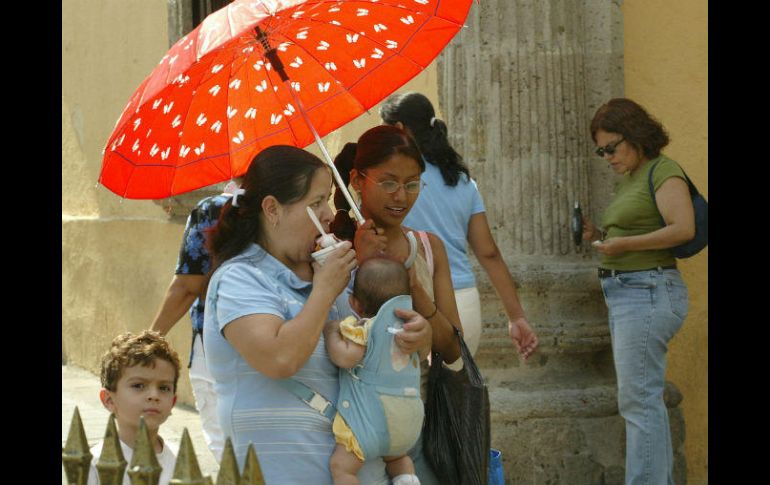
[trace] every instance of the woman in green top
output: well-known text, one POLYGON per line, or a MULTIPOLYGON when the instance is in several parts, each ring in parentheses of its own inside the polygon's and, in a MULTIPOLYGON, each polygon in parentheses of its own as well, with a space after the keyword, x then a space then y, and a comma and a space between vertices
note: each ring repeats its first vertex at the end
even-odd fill
POLYGON ((618 408, 626 423, 626 484, 673 484, 672 471, 673 457, 667 411, 663 399, 667 346, 682 324, 688 310, 688 293, 670 249, 692 239, 695 233, 694 212, 684 174, 678 164, 659 152, 670 141, 662 125, 654 119, 638 104, 628 99, 616 98, 597 109, 591 124, 591 133, 598 155, 607 161, 612 169, 623 176, 602 219, 603 230, 584 217, 583 240, 592 241, 593 247, 604 255, 599 270, 599 277, 609 313, 609 322, 614 361, 618 384, 618 408), (651 169, 657 207, 650 193, 648 179, 651 169))

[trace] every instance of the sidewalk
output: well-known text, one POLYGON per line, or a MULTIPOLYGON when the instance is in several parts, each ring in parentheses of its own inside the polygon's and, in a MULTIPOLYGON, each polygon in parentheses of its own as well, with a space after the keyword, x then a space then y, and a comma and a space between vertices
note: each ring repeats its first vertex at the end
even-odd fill
MULTIPOLYGON (((62 365, 62 448, 65 444, 75 408, 77 405, 90 447, 103 437, 110 413, 101 405, 98 395, 101 388, 99 377, 81 368, 62 365)), ((215 482, 218 464, 206 445, 203 436, 198 413, 189 407, 176 405, 169 419, 160 427, 160 434, 173 450, 178 450, 183 430, 186 426, 193 444, 201 471, 204 476, 209 475, 215 482)), ((62 466, 62 484, 66 485, 66 479, 62 466)))

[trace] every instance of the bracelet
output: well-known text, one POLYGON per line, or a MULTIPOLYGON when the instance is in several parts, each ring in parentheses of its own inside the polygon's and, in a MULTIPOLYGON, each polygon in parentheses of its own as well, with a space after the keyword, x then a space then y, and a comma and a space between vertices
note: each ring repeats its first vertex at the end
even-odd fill
POLYGON ((427 320, 428 320, 434 316, 435 316, 438 310, 436 303, 434 301, 434 310, 429 316, 423 317, 427 320))

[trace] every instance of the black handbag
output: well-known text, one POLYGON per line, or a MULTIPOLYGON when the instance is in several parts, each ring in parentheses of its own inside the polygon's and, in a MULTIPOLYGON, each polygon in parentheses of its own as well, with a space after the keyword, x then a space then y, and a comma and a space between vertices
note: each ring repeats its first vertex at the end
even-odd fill
POLYGON ((485 382, 474 361, 458 329, 454 328, 455 333, 460 343, 463 368, 458 371, 453 371, 444 365, 440 354, 434 352, 432 356, 427 389, 425 417, 423 428, 423 454, 442 484, 453 485, 486 485, 488 477, 488 464, 490 448, 490 411, 488 391, 485 382))
MULTIPOLYGON (((689 190, 693 205, 695 220, 695 235, 693 239, 678 246, 669 249, 676 258, 681 259, 691 257, 699 252, 708 245, 708 204, 706 200, 698 191, 687 175, 683 171, 689 190)), ((649 190, 653 201, 657 207, 652 177, 654 170, 659 162, 658 160, 649 172, 648 180, 649 190)), ((665 226, 665 222, 661 215, 660 220, 663 226, 665 226)))

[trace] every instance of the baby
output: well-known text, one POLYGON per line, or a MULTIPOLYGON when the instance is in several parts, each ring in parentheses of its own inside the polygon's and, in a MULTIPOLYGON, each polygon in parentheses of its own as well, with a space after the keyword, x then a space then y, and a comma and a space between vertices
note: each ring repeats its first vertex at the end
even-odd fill
POLYGON ((340 367, 340 390, 333 430, 337 444, 329 464, 335 485, 359 484, 357 474, 366 459, 382 457, 386 464, 386 470, 394 485, 420 485, 412 461, 406 453, 417 441, 423 424, 424 409, 420 394, 419 353, 408 355, 401 352, 393 337, 402 330, 403 321, 393 314, 396 308, 412 309, 408 272, 401 263, 386 259, 367 259, 358 269, 350 298, 351 307, 362 319, 351 316, 338 323, 330 322, 324 331, 327 350, 333 362, 340 367))

